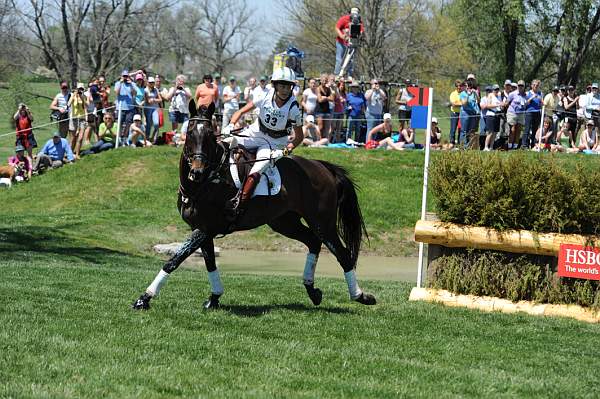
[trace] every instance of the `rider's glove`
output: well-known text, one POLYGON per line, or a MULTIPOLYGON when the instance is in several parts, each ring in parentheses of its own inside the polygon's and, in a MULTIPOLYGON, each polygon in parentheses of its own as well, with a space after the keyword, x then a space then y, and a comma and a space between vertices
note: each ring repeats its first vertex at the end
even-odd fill
POLYGON ((221 134, 222 136, 227 137, 227 136, 231 136, 231 132, 234 128, 234 125, 230 123, 225 127, 222 129, 221 134))

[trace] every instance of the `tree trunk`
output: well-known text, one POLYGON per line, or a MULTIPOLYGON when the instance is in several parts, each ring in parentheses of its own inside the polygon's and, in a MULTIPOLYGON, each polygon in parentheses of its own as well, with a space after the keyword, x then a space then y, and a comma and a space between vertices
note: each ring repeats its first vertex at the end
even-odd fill
POLYGON ((505 38, 505 53, 506 77, 509 79, 514 80, 515 76, 516 54, 517 46, 517 41, 519 30, 519 24, 518 20, 511 18, 506 17, 503 22, 503 34, 505 38))

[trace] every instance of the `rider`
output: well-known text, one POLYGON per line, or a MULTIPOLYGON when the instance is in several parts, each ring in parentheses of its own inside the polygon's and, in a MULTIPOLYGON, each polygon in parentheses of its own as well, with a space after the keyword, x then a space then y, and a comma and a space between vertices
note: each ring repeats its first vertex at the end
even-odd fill
POLYGON ((257 149, 256 161, 252 167, 240 193, 232 199, 228 207, 231 212, 229 218, 235 218, 245 210, 248 201, 251 197, 263 171, 267 169, 270 163, 272 150, 285 148, 289 151, 301 144, 303 139, 301 113, 296 98, 291 94, 295 83, 295 73, 287 66, 274 71, 271 81, 272 87, 264 97, 250 101, 242 108, 234 113, 228 126, 223 129, 222 134, 226 136, 230 135, 235 125, 244 114, 256 108, 259 110, 259 116, 255 122, 247 128, 237 137, 225 140, 231 142, 235 140, 246 148, 251 149, 257 149), (291 142, 288 137, 290 126, 292 129, 291 142))

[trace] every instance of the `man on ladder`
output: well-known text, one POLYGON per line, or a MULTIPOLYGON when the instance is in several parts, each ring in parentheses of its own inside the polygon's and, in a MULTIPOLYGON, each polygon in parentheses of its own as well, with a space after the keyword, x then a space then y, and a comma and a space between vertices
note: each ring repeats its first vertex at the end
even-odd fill
POLYGON ((342 78, 346 75, 351 78, 353 71, 353 59, 361 36, 364 32, 364 27, 357 7, 351 9, 349 14, 340 17, 336 25, 336 54, 335 75, 342 78))

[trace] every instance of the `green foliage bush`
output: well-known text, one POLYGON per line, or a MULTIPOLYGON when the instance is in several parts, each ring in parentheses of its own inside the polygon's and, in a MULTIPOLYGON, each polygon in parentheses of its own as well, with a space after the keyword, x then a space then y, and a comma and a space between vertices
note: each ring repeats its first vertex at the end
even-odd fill
POLYGON ((600 309, 600 282, 559 277, 554 271, 549 259, 531 256, 507 254, 498 252, 470 250, 442 256, 434 260, 428 267, 428 285, 433 288, 445 289, 458 294, 469 294, 481 296, 491 296, 505 298, 513 301, 528 300, 545 303, 558 303, 575 304, 600 309))
POLYGON ((430 185, 434 197, 435 209, 441 220, 467 225, 492 227, 499 230, 522 229, 543 232, 598 234, 600 226, 600 160, 590 156, 561 156, 520 152, 502 153, 485 153, 477 151, 457 151, 439 154, 430 168, 430 185))

